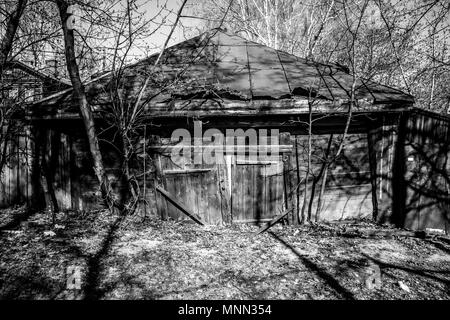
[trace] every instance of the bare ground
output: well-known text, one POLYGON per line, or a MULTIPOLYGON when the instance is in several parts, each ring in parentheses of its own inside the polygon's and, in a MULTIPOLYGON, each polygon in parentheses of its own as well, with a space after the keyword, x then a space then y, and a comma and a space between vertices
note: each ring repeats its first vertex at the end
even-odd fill
MULTIPOLYGON (((366 238, 357 235, 343 236, 341 230, 347 226, 314 225, 298 227, 276 225, 263 235, 254 236, 259 227, 243 225, 231 227, 203 227, 188 223, 179 223, 134 217, 121 218, 102 211, 85 213, 69 212, 58 214, 56 227, 50 227, 50 218, 42 213, 28 214, 21 208, 0 211, 0 299, 446 299, 450 299, 450 246, 442 241, 410 237, 366 238), (81 269, 81 290, 67 290, 67 269, 70 265, 81 269), (369 289, 365 283, 369 271, 378 266, 381 271, 381 287, 369 289)), ((369 222, 361 222, 351 226, 363 230, 386 230, 369 222)))

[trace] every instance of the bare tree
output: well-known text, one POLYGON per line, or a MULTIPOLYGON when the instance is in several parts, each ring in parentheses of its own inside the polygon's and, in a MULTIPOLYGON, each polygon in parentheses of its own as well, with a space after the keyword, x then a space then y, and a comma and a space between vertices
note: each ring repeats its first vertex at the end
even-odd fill
MULTIPOLYGON (((142 101, 142 97, 151 79, 154 75, 151 69, 147 74, 144 82, 133 102, 126 100, 122 95, 122 90, 125 82, 123 77, 127 67, 128 54, 133 47, 137 45, 137 40, 141 37, 151 35, 159 29, 162 24, 150 24, 155 18, 142 18, 137 9, 138 5, 136 0, 127 0, 122 16, 116 17, 117 26, 113 31, 114 46, 112 56, 112 70, 109 74, 111 85, 109 94, 110 94, 111 107, 105 116, 105 120, 110 123, 117 132, 114 136, 119 136, 119 142, 117 147, 122 157, 122 176, 123 186, 126 190, 122 195, 121 201, 117 201, 117 196, 113 195, 103 162, 94 115, 90 107, 81 78, 74 49, 74 31, 67 28, 66 22, 69 17, 67 10, 69 6, 67 2, 62 0, 56 0, 59 10, 64 33, 66 59, 68 72, 73 86, 74 95, 77 99, 89 142, 90 151, 94 162, 94 171, 99 182, 102 196, 109 208, 115 206, 123 212, 130 213, 134 211, 140 199, 137 181, 131 173, 130 166, 130 161, 136 154, 135 146, 139 138, 139 132, 143 128, 142 117, 145 103, 142 101)), ((171 37, 187 1, 183 1, 176 15, 175 21, 159 55, 154 64, 156 66, 171 37)), ((155 17, 164 14, 160 11, 155 13, 155 17)), ((107 142, 115 144, 112 140, 107 142)))
POLYGON ((69 6, 68 2, 61 0, 56 1, 60 15, 62 28, 64 36, 65 50, 67 68, 73 88, 74 95, 78 102, 79 109, 85 128, 88 140, 90 152, 92 157, 94 170, 104 202, 111 209, 115 207, 122 211, 124 206, 115 200, 111 189, 110 182, 105 171, 97 134, 93 112, 88 102, 83 83, 82 83, 75 52, 74 30, 68 28, 68 20, 72 14, 68 10, 69 6))
MULTIPOLYGON (((235 0, 230 9, 230 13, 225 21, 224 26, 232 31, 242 35, 247 39, 261 43, 270 47, 305 57, 314 55, 316 46, 320 43, 324 35, 328 32, 329 22, 333 17, 335 5, 335 0, 309 1, 279 0, 274 1, 260 0, 235 0)), ((205 13, 197 19, 203 19, 207 28, 215 27, 229 6, 230 1, 224 0, 211 0, 198 4, 200 11, 205 13)))
POLYGON ((27 0, 18 0, 17 5, 12 12, 6 12, 7 17, 6 28, 5 32, 1 40, 0 45, 0 77, 3 73, 3 67, 7 60, 11 50, 16 33, 18 26, 19 28, 20 19, 24 11, 27 4, 27 0))
MULTIPOLYGON (((388 85, 392 85, 412 94, 416 97, 418 107, 444 112, 450 104, 450 96, 445 84, 450 74, 449 54, 450 24, 449 14, 450 6, 448 2, 439 0, 413 1, 401 0, 394 3, 376 0, 369 0, 363 21, 359 28, 360 38, 355 49, 356 53, 355 69, 362 78, 376 81, 388 85)), ((233 5, 225 22, 226 27, 248 39, 268 46, 319 62, 336 62, 348 67, 352 63, 346 51, 352 41, 351 36, 346 30, 345 22, 346 16, 358 14, 363 6, 364 0, 337 1, 245 0, 238 0, 233 5)), ((206 29, 215 25, 228 4, 228 0, 209 0, 197 5, 206 29)))
MULTIPOLYGON (((139 38, 144 29, 144 27, 149 21, 143 20, 137 25, 133 25, 129 22, 133 19, 133 10, 128 10, 124 11, 123 22, 120 30, 117 34, 115 42, 116 46, 114 53, 113 64, 113 69, 110 75, 110 80, 112 85, 109 91, 109 97, 111 102, 111 106, 105 113, 105 119, 116 132, 114 136, 119 137, 119 142, 116 147, 120 152, 122 161, 122 185, 126 186, 127 191, 122 194, 123 200, 129 213, 133 213, 140 202, 145 200, 139 187, 138 181, 131 169, 131 164, 137 155, 139 145, 142 140, 142 132, 146 131, 147 125, 145 122, 145 108, 150 101, 143 98, 146 91, 152 82, 153 89, 160 90, 162 88, 154 88, 155 83, 152 79, 156 76, 156 67, 159 63, 164 51, 174 32, 187 1, 185 0, 181 4, 177 12, 169 33, 162 47, 160 52, 150 68, 135 77, 142 77, 143 81, 140 88, 134 88, 136 95, 135 99, 131 99, 123 96, 124 89, 128 85, 126 81, 127 68, 126 61, 128 57, 127 54, 132 47, 136 45, 135 40, 139 38), (121 42, 127 43, 124 48, 119 47, 121 42), (124 53, 122 56, 118 55, 121 48, 124 53)), ((134 1, 127 0, 127 9, 134 5, 134 1)), ((152 31, 152 33, 156 32, 162 25, 158 25, 152 31)), ((156 16, 162 13, 157 11, 156 16)))
POLYGON ((9 100, 9 92, 11 89, 4 80, 3 74, 9 57, 20 21, 20 19, 24 11, 27 4, 27 0, 19 0, 12 12, 7 11, 7 8, 2 8, 2 15, 6 15, 6 22, 4 34, 0 40, 0 90, 1 88, 0 97, 0 159, 0 176, 3 171, 4 165, 6 164, 8 157, 7 150, 8 142, 15 129, 12 122, 12 118, 19 105, 16 101, 9 100), (8 97, 4 96, 8 93, 8 97))

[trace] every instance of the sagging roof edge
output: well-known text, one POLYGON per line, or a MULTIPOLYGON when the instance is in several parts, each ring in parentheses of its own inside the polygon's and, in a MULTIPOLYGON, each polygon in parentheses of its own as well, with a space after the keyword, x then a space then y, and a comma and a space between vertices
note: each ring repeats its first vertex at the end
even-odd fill
MULTIPOLYGON (((201 119, 219 117, 227 118, 240 117, 259 117, 261 118, 273 116, 303 116, 308 114, 308 111, 304 109, 293 108, 291 109, 287 109, 257 110, 253 112, 249 112, 248 110, 237 110, 230 112, 214 111, 201 114, 195 111, 171 112, 161 112, 154 114, 143 115, 148 120, 165 119, 201 119)), ((386 108, 359 110, 355 110, 351 113, 355 115, 386 114, 399 114, 409 112, 414 109, 412 104, 407 105, 405 104, 401 107, 386 106, 386 108)), ((81 120, 79 113, 59 113, 54 115, 34 116, 27 115, 26 118, 30 121, 75 120, 81 120)), ((347 115, 349 110, 343 109, 341 110, 318 110, 313 114, 318 115, 347 115)), ((104 119, 104 113, 98 111, 93 113, 95 119, 104 119)))

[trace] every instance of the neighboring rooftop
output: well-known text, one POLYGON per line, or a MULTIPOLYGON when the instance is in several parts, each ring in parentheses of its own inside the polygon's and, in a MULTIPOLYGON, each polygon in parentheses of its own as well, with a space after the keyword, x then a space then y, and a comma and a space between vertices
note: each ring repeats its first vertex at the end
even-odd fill
POLYGON ((21 61, 15 60, 6 63, 6 69, 10 69, 19 68, 34 76, 43 80, 51 80, 57 82, 59 82, 67 86, 71 86, 71 82, 67 79, 57 77, 53 74, 47 70, 43 69, 37 69, 34 67, 28 64, 21 61))

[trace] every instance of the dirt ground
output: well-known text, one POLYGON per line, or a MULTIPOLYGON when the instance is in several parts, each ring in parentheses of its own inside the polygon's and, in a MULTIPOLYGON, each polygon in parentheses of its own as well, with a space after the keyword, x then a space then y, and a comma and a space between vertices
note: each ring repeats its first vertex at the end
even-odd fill
MULTIPOLYGON (((204 227, 188 223, 180 223, 135 217, 121 218, 102 211, 83 213, 73 212, 59 213, 56 227, 51 227, 49 217, 40 212, 29 216, 21 207, 0 211, 0 299, 446 299, 450 299, 450 244, 438 240, 409 237, 384 237, 366 238, 362 235, 343 236, 342 230, 349 225, 313 225, 298 227, 277 225, 261 235, 255 235, 259 227, 244 225, 225 227, 210 226, 204 227), (365 284, 369 274, 378 270, 381 274, 379 287, 365 284), (74 280, 67 275, 68 270, 79 270, 81 290, 73 289, 74 280)), ((365 229, 385 229, 368 222, 360 222, 350 227, 365 229)))

